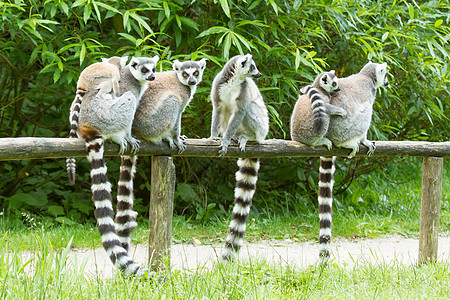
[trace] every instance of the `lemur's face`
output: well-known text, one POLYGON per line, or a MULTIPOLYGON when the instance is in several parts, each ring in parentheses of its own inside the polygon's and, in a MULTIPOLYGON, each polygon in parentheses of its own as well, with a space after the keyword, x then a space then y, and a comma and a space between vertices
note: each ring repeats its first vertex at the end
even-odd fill
POLYGON ((384 64, 377 64, 376 69, 376 88, 380 87, 381 86, 388 86, 389 84, 389 82, 387 78, 387 63, 382 63, 384 64))
POLYGON ((185 85, 192 86, 198 85, 201 82, 207 59, 204 58, 199 61, 190 61, 182 62, 175 60, 173 64, 173 70, 175 71, 180 82, 185 85))
POLYGON ((262 75, 257 68, 251 54, 247 54, 244 56, 240 57, 237 61, 237 67, 239 68, 240 72, 245 74, 250 77, 254 78, 258 78, 262 76, 262 75))
POLYGON ((155 79, 156 65, 159 60, 159 56, 156 56, 152 58, 142 57, 133 57, 130 63, 130 70, 132 74, 137 80, 141 82, 144 81, 151 81, 155 79))
POLYGON ((320 85, 323 89, 329 93, 334 92, 336 92, 340 90, 338 83, 338 79, 336 75, 335 77, 335 72, 333 69, 332 71, 325 73, 320 79, 320 85))

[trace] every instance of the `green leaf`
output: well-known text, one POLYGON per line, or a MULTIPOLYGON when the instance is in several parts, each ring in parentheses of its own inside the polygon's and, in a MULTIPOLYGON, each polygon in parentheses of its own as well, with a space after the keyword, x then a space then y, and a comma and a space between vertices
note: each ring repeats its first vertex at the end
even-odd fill
POLYGON ((80 66, 83 62, 86 54, 86 46, 84 43, 81 45, 80 54, 80 66))
POLYGON ((435 25, 435 27, 439 27, 443 24, 443 20, 441 19, 437 19, 439 20, 436 20, 434 27, 435 25))
POLYGON ((180 17, 176 14, 175 13, 175 17, 177 25, 180 29, 182 29, 182 25, 180 17))
POLYGON ((72 8, 80 6, 82 4, 86 4, 84 3, 88 0, 77 0, 72 6, 72 8))
POLYGON ((62 62, 60 59, 57 63, 58 67, 60 70, 61 71, 63 71, 64 67, 62 62))
POLYGON ((132 42, 134 46, 135 45, 137 44, 137 39, 133 36, 129 34, 123 33, 118 33, 119 35, 132 42))
POLYGON ((50 214, 55 215, 53 216, 63 215, 65 214, 64 210, 62 206, 52 205, 53 206, 49 206, 47 210, 50 214))
POLYGON ((228 3, 228 1, 226 0, 219 0, 221 6, 223 11, 224 11, 225 15, 230 19, 231 19, 230 9, 228 3))
POLYGON ((196 195, 196 194, 192 188, 191 185, 184 183, 179 183, 177 186, 177 190, 180 196, 184 201, 189 202, 190 202, 195 199, 196 195))
POLYGON ((78 224, 78 223, 71 220, 65 217, 57 217, 55 220, 60 223, 66 225, 74 225, 78 224))
POLYGON ((181 22, 186 25, 196 30, 197 32, 199 29, 199 24, 191 19, 184 17, 180 17, 181 22))
POLYGON ((120 11, 113 7, 107 4, 100 2, 96 2, 96 5, 104 8, 109 11, 113 12, 117 14, 121 14, 120 11))
POLYGON ((86 25, 91 15, 92 9, 93 8, 89 5, 87 5, 84 7, 83 18, 84 22, 86 25))
POLYGON ((61 8, 66 15, 67 17, 69 14, 69 9, 68 5, 64 2, 60 2, 59 4, 61 8))
POLYGON ((92 1, 92 3, 94 7, 94 9, 96 13, 98 20, 99 23, 101 23, 101 15, 98 9, 97 5, 95 1, 92 1))
POLYGON ((295 67, 296 71, 298 69, 300 65, 301 57, 299 49, 296 49, 295 58, 295 67))
POLYGON ((17 208, 22 206, 19 204, 26 204, 32 206, 40 206, 40 204, 38 200, 29 194, 23 193, 18 193, 8 198, 8 202, 9 202, 11 207, 14 207, 17 208))
POLYGON ((130 17, 134 19, 138 22, 138 24, 144 27, 148 32, 153 33, 153 31, 146 21, 140 16, 134 12, 130 14, 130 17))
POLYGON ((166 18, 169 18, 170 16, 170 11, 168 3, 165 1, 163 1, 163 7, 166 18))
POLYGON ((129 33, 130 29, 130 25, 129 21, 130 11, 126 11, 123 15, 123 26, 129 33))
POLYGON ((276 14, 277 16, 278 14, 278 7, 274 0, 268 0, 269 4, 270 3, 276 14))
POLYGON ((55 70, 55 71, 53 75, 53 81, 56 83, 59 79, 61 75, 61 71, 59 69, 55 70))
POLYGON ((226 33, 229 32, 229 29, 221 26, 214 26, 216 27, 212 27, 204 31, 197 36, 197 38, 206 36, 214 34, 222 33, 226 33))
POLYGON ((412 5, 408 5, 409 18, 412 20, 413 18, 414 20, 414 7, 412 5))
POLYGON ((226 34, 225 41, 224 40, 223 57, 225 57, 227 60, 229 57, 229 51, 231 47, 231 42, 232 42, 230 34, 226 34))

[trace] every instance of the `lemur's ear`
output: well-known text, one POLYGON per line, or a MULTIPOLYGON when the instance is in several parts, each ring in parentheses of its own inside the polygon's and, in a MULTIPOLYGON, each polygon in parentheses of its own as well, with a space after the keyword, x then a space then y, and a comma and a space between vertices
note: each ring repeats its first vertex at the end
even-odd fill
POLYGON ((131 67, 135 69, 137 69, 137 64, 138 66, 137 60, 136 62, 135 58, 132 58, 132 61, 130 63, 131 67))
POLYGON ((245 58, 242 62, 241 64, 242 68, 246 66, 245 65, 248 59, 246 56, 245 58))
POLYGON ((207 58, 202 58, 199 62, 199 64, 202 70, 205 69, 206 65, 206 64, 208 60, 207 58))
POLYGON ((335 75, 335 70, 331 70, 330 73, 334 75, 335 75))
POLYGON ((173 62, 173 70, 175 71, 179 71, 181 69, 182 63, 180 61, 176 60, 173 62))
POLYGON ((307 93, 307 90, 312 86, 308 85, 303 87, 300 89, 300 94, 303 95, 307 93))
POLYGON ((160 59, 158 55, 156 55, 152 58, 155 64, 156 65, 159 60, 160 59))
POLYGON ((125 67, 129 57, 128 56, 124 56, 120 58, 120 64, 121 68, 124 68, 125 67))

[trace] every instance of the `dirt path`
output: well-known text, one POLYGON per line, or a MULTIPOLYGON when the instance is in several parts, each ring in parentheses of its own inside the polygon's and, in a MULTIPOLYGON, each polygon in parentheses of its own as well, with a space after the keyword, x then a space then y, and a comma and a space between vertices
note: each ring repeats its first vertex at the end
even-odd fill
MULTIPOLYGON (((417 263, 419 240, 412 238, 405 238, 400 235, 376 239, 359 239, 350 241, 343 239, 334 239, 332 247, 332 261, 340 266, 351 267, 358 263, 397 264, 411 265, 417 263)), ((255 261, 262 259, 277 265, 288 265, 304 268, 310 265, 315 265, 318 261, 318 245, 312 242, 300 243, 288 241, 278 241, 255 243, 245 243, 240 254, 240 260, 246 260, 251 259, 255 261)), ((194 270, 198 268, 211 267, 219 258, 222 245, 177 244, 172 246, 171 253, 171 266, 176 269, 187 269, 194 270)), ((113 266, 102 247, 95 249, 73 249, 69 255, 69 263, 79 262, 78 264, 87 259, 85 274, 106 278, 114 275, 113 266)), ((450 236, 439 237, 438 261, 445 261, 450 262, 450 236)), ((131 252, 137 263, 146 264, 148 259, 148 249, 146 245, 132 246, 131 252)))

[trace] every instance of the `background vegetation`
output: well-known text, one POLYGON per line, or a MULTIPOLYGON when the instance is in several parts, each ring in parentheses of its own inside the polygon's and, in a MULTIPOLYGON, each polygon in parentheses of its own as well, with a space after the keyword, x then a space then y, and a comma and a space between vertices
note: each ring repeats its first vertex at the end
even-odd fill
MULTIPOLYGON (((60 0, 30 1, 0 1, 0 137, 68 137, 68 115, 78 76, 83 68, 105 57, 114 55, 147 56, 158 54, 161 58, 159 70, 170 69, 173 59, 185 60, 205 57, 209 59, 203 82, 183 117, 183 134, 194 138, 209 137, 211 106, 208 95, 212 79, 230 56, 251 52, 264 76, 257 81, 270 112, 271 128, 268 138, 289 139, 289 119, 300 87, 311 82, 320 71, 335 69, 341 78, 355 73, 369 60, 388 63, 391 87, 378 93, 369 139, 385 140, 413 140, 448 141, 450 108, 449 103, 450 85, 449 71, 450 1, 351 1, 218 0, 130 1, 60 0)), ((31 219, 49 215, 62 224, 94 222, 90 197, 89 165, 85 159, 78 161, 78 185, 68 184, 64 159, 51 160, 28 160, 0 162, 0 210, 29 224, 31 219)), ((410 180, 411 172, 420 172, 420 162, 415 159, 358 159, 340 159, 336 178, 337 208, 352 216, 374 213, 408 215, 400 209, 418 201, 409 202, 418 195, 405 193, 392 198, 386 188, 396 189, 398 183, 410 180), (406 166, 396 180, 385 180, 384 173, 395 174, 397 166, 406 166)), ((228 159, 177 158, 176 213, 184 218, 204 222, 224 219, 233 200, 235 161, 228 159)), ((291 211, 300 216, 316 212, 317 159, 272 159, 263 161, 252 214, 274 215, 291 211)), ((142 216, 147 217, 149 188, 149 158, 143 157, 139 162, 136 197, 136 208, 142 216)), ((113 183, 118 179, 119 159, 108 160, 109 177, 113 183)), ((449 216, 448 185, 443 200, 443 216, 449 216)), ((444 230, 450 227, 449 217, 443 217, 444 230)))

